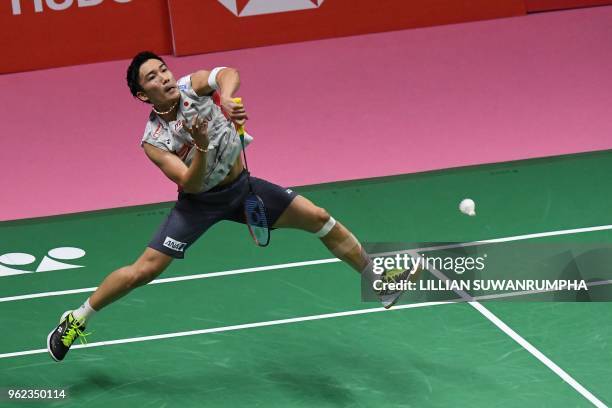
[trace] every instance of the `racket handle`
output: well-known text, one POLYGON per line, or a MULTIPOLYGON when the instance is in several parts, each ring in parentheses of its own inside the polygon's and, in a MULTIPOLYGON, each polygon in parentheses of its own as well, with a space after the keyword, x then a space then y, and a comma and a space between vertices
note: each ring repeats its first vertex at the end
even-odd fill
MULTIPOLYGON (((240 125, 236 124, 236 127, 240 137, 241 137, 242 140, 244 138, 245 128, 244 130, 244 125, 240 125)), ((234 103, 242 104, 242 98, 240 97, 235 97, 232 99, 234 103)))

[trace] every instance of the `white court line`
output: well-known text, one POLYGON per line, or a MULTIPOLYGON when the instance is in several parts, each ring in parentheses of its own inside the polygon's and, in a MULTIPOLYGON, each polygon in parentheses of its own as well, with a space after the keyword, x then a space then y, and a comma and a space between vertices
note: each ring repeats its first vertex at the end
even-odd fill
POLYGON ((606 285, 612 283, 612 280, 605 280, 601 281, 591 282, 587 283, 587 286, 593 286, 606 285))
POLYGON ((585 398, 595 406, 599 408, 606 408, 606 405, 572 377, 565 371, 546 356, 527 341, 480 303, 476 302, 469 302, 469 304, 477 310, 500 329, 544 364, 585 398))
POLYGON ((406 253, 413 251, 423 252, 426 251, 450 249, 464 247, 468 247, 482 245, 531 239, 574 234, 589 232, 608 230, 612 230, 612 225, 604 225, 602 226, 597 226, 555 231, 521 235, 515 236, 505 237, 487 240, 469 242, 444 245, 427 247, 422 248, 410 249, 403 251, 395 251, 376 254, 376 256, 385 256, 406 253))
MULTIPOLYGON (((474 300, 474 298, 464 291, 458 289, 453 291, 466 301, 496 326, 556 374, 596 407, 601 408, 607 408, 605 404, 579 383, 565 371, 532 345, 480 303, 474 300)), ((451 280, 445 274, 439 271, 434 268, 430 268, 429 271, 440 280, 445 281, 451 280)))
MULTIPOLYGON (((317 320, 344 316, 365 314, 385 311, 387 309, 381 308, 372 308, 326 314, 271 321, 199 330, 148 336, 92 343, 81 345, 76 345, 71 348, 75 349, 136 342, 194 335, 237 330, 249 328, 270 326, 305 321, 317 320)), ((457 303, 470 301, 463 297, 455 299, 450 299, 446 301, 430 302, 394 306, 391 310, 397 310, 457 303)), ((534 293, 540 293, 548 291, 519 291, 515 292, 505 293, 473 298, 474 299, 487 299, 513 297, 522 296, 534 293)), ((19 356, 44 353, 46 349, 31 350, 18 352, 0 354, 0 359, 19 356)), ((608 284, 612 283, 612 279, 606 281, 589 282, 586 286, 595 286, 608 284)))
MULTIPOLYGON (((530 290, 522 291, 508 292, 496 294, 486 295, 482 295, 471 298, 476 301, 502 299, 500 298, 537 294, 552 292, 561 291, 559 290, 551 289, 537 290, 528 291, 530 290)), ((586 282, 587 287, 607 285, 612 284, 612 280, 605 280, 601 281, 586 282)))
MULTIPOLYGON (((283 269, 322 264, 340 262, 337 258, 279 264, 225 271, 182 276, 152 280, 148 285, 167 283, 182 281, 210 278, 233 275, 257 272, 261 271, 283 269)), ((45 297, 57 296, 80 293, 94 292, 98 287, 96 287, 46 292, 5 297, 0 298, 0 302, 6 302, 45 297)))
MULTIPOLYGON (((439 250, 514 241, 545 237, 565 235, 606 230, 612 229, 612 225, 605 225, 589 227, 513 236, 488 240, 470 242, 411 249, 404 251, 396 251, 383 253, 371 254, 373 256, 384 256, 405 253, 412 251, 422 252, 424 251, 439 250)), ((218 272, 157 279, 148 284, 156 284, 224 276, 278 269, 283 269, 321 264, 341 262, 338 258, 331 258, 326 259, 280 264, 218 272)), ((96 290, 96 286, 90 288, 86 288, 28 294, 5 297, 0 298, 0 302, 8 302, 28 299, 92 292, 96 290)))
MULTIPOLYGON (((438 302, 427 302, 414 304, 400 305, 388 310, 381 307, 316 315, 268 321, 221 327, 189 331, 122 339, 75 345, 71 349, 87 348, 129 343, 140 342, 163 339, 232 331, 246 329, 279 325, 348 316, 358 315, 388 311, 434 306, 452 303, 448 301, 442 301, 438 302)), ((24 351, 0 354, 0 359, 26 355, 48 353, 47 349, 37 349, 24 351)))

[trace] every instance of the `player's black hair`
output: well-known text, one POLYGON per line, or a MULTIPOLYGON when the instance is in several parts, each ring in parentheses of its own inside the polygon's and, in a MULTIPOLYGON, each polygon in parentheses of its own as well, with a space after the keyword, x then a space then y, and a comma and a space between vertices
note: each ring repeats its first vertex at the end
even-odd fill
POLYGON ((133 96, 136 97, 137 93, 143 91, 143 89, 139 83, 139 71, 142 64, 151 59, 155 59, 160 61, 165 64, 165 61, 161 57, 150 51, 143 51, 134 56, 128 68, 126 77, 128 86, 133 96))

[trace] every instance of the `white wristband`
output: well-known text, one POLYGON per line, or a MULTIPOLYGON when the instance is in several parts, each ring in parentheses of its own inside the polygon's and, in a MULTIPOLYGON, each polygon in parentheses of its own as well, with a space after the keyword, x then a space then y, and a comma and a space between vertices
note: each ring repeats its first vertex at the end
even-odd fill
POLYGON ((210 73, 208 79, 208 85, 214 90, 218 90, 219 88, 218 84, 216 80, 216 77, 220 71, 227 67, 215 67, 210 73))

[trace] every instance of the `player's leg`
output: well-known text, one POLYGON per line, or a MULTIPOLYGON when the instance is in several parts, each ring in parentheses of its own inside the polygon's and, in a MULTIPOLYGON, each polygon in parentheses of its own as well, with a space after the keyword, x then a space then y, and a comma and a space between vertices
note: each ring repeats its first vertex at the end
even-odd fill
POLYGON ((326 210, 317 206, 309 200, 301 196, 297 196, 275 222, 274 227, 279 228, 298 228, 316 234, 325 246, 337 257, 347 263, 362 275, 386 309, 393 306, 399 299, 404 290, 374 290, 374 282, 378 280, 382 282, 389 281, 395 282, 418 278, 419 270, 397 270, 387 271, 381 275, 375 274, 372 260, 355 236, 344 226, 333 218, 326 210), (411 274, 416 275, 411 278, 411 274))
POLYGON ((133 264, 120 268, 108 275, 92 295, 77 309, 65 312, 61 318, 60 323, 49 335, 47 339, 47 346, 52 358, 58 361, 62 360, 75 340, 80 336, 84 335, 83 331, 90 318, 98 311, 127 294, 132 290, 151 281, 161 274, 170 264, 174 258, 183 258, 186 250, 212 225, 219 220, 214 211, 207 211, 198 200, 179 200, 155 234, 144 252, 133 264))
POLYGON ((295 228, 317 234, 325 246, 336 256, 347 263, 361 274, 369 262, 369 258, 355 237, 341 224, 332 219, 326 210, 315 205, 311 201, 289 189, 285 189, 277 185, 255 177, 251 177, 251 185, 256 194, 262 198, 267 211, 268 218, 273 228, 295 228), (334 225, 329 225, 332 220, 334 225))
POLYGON ((327 211, 289 189, 285 189, 267 181, 251 177, 253 190, 262 198, 267 210, 269 220, 274 228, 295 228, 314 233, 330 251, 335 256, 347 263, 363 277, 385 307, 391 307, 398 299, 402 292, 398 291, 374 290, 374 283, 379 280, 383 281, 390 280, 397 282, 407 280, 411 271, 393 270, 378 275, 374 273, 373 262, 356 237, 344 226, 333 218, 327 211))
POLYGON ((173 258, 152 248, 147 248, 141 256, 132 264, 118 269, 108 275, 92 295, 77 309, 65 312, 61 317, 59 325, 48 335, 47 342, 48 350, 54 360, 62 361, 73 343, 79 336, 83 336, 87 320, 104 307, 122 297, 134 289, 151 281, 161 274, 168 266, 172 262, 173 258))
POLYGON ((338 221, 334 222, 329 213, 324 209, 315 205, 309 200, 302 196, 297 196, 280 216, 273 226, 276 228, 294 228, 313 233, 318 233, 321 241, 333 254, 343 261, 347 263, 360 274, 370 261, 368 256, 361 246, 359 242, 347 228, 338 221))
POLYGON ((270 221, 274 228, 295 228, 316 234, 325 246, 337 257, 347 263, 358 272, 366 275, 368 279, 373 278, 372 273, 371 260, 354 235, 344 226, 331 217, 325 209, 317 206, 306 198, 297 194, 290 189, 286 189, 262 179, 251 177, 253 190, 263 199, 270 221))
POLYGON ((104 307, 124 296, 134 289, 150 282, 162 273, 170 264, 174 258, 168 255, 151 248, 146 248, 142 255, 132 264, 118 269, 108 275, 92 295, 89 299, 89 306, 96 311, 100 310, 104 307))

